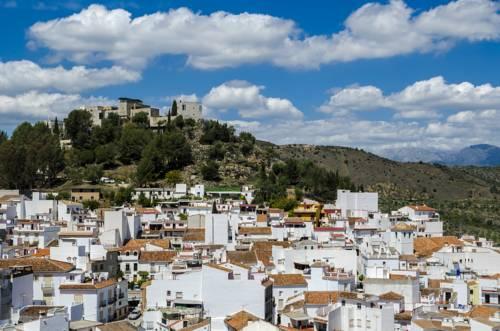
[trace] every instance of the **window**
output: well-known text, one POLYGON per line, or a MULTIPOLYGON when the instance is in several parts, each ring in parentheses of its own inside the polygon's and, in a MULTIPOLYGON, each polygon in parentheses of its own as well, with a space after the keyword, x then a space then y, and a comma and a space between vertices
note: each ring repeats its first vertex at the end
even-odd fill
POLYGON ((133 267, 134 271, 137 271, 138 269, 138 264, 136 263, 135 262, 133 267))
POLYGON ((75 294, 74 297, 74 302, 78 304, 83 303, 83 295, 81 294, 75 294))
POLYGON ((357 304, 357 309, 361 309, 361 307, 362 307, 360 303, 357 304))
POLYGON ((183 297, 183 292, 176 292, 176 299, 182 299, 183 297))
POLYGON ((167 290, 167 296, 170 296, 171 295, 171 291, 169 290, 167 290))
POLYGON ((127 264, 125 264, 125 271, 130 271, 130 266, 127 262, 127 264))

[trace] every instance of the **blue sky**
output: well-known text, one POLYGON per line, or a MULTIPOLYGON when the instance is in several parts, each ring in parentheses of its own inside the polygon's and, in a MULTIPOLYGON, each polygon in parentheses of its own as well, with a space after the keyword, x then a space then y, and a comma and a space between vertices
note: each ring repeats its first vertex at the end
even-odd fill
POLYGON ((120 96, 138 97, 157 107, 168 107, 173 97, 195 98, 203 103, 207 117, 229 121, 241 130, 251 131, 259 138, 279 143, 308 143, 361 147, 377 152, 401 148, 421 148, 454 149, 477 143, 500 144, 500 25, 499 2, 485 0, 368 2, 364 1, 202 1, 106 1, 98 3, 83 1, 62 2, 18 0, 0 0, 1 49, 0 54, 0 128, 9 132, 22 120, 34 121, 56 116, 63 117, 74 107, 113 102, 120 96))

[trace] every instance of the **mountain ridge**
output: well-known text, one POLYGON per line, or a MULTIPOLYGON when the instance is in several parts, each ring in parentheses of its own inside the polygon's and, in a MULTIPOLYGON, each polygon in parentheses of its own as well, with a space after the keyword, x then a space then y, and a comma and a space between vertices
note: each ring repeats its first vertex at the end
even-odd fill
POLYGON ((431 163, 437 163, 454 166, 466 166, 470 165, 483 166, 496 166, 500 165, 500 147, 489 144, 477 144, 453 151, 446 151, 430 148, 418 148, 414 147, 402 148, 395 148, 382 150, 379 154, 380 155, 396 161, 407 162, 416 162, 421 161, 431 163))

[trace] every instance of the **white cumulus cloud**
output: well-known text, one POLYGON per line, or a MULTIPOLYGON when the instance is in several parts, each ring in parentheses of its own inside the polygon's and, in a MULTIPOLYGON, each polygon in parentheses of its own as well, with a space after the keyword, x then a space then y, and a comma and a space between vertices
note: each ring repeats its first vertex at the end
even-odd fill
POLYGON ((0 62, 0 93, 9 94, 23 92, 29 90, 55 90, 72 93, 106 86, 138 81, 141 77, 140 73, 136 71, 116 66, 108 68, 88 68, 84 66, 75 66, 70 69, 66 69, 61 66, 44 68, 33 62, 26 60, 19 61, 0 62))
POLYGON ((264 88, 245 81, 229 81, 211 89, 203 98, 203 103, 209 112, 225 112, 229 110, 236 110, 241 118, 293 118, 297 119, 302 117, 303 113, 296 108, 290 100, 281 98, 271 97, 266 97, 261 93, 264 88))
POLYGON ((443 51, 462 41, 474 42, 500 39, 500 27, 499 2, 491 0, 458 0, 418 13, 399 0, 393 0, 386 4, 368 3, 353 12, 346 20, 343 30, 327 35, 308 35, 299 29, 294 21, 269 15, 245 13, 235 14, 220 11, 207 15, 196 13, 187 8, 174 9, 166 12, 158 12, 133 18, 131 12, 121 9, 110 10, 101 5, 93 5, 70 16, 34 24, 29 30, 30 44, 51 49, 58 57, 80 62, 107 60, 130 66, 144 66, 153 58, 163 55, 186 55, 188 65, 202 69, 210 69, 258 63, 269 63, 286 68, 316 68, 323 64, 364 59, 382 58, 418 52, 443 51))
POLYGON ((380 88, 373 86, 365 86, 349 87, 335 91, 330 97, 318 110, 334 114, 342 114, 359 111, 371 111, 383 108, 394 110, 399 118, 427 118, 438 117, 442 112, 451 111, 468 111, 494 109, 500 109, 500 88, 489 84, 475 85, 469 82, 462 82, 457 84, 447 83, 443 77, 439 76, 416 82, 395 93, 385 95, 380 88))
POLYGON ((27 121, 38 120, 52 119, 55 117, 64 118, 71 110, 86 106, 100 104, 112 104, 108 99, 100 97, 83 97, 77 94, 46 93, 44 92, 31 91, 12 96, 0 95, 0 118, 7 118, 12 121, 13 118, 20 120, 29 120, 27 121))

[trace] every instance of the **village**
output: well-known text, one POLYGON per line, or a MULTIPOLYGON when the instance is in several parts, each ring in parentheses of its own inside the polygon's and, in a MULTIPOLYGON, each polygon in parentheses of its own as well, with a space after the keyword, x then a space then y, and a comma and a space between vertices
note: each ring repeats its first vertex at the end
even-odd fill
POLYGON ((499 294, 500 255, 492 242, 464 234, 461 238, 444 235, 439 211, 427 205, 407 205, 388 213, 379 212, 378 193, 338 190, 335 203, 325 204, 305 198, 291 211, 253 204, 255 190, 249 185, 236 190, 209 191, 201 184, 189 187, 181 183, 172 187, 138 188, 133 191, 133 203, 93 210, 84 208, 83 201, 102 199, 101 192, 89 186, 74 187, 68 200, 43 191, 33 191, 28 195, 15 190, 0 190, 0 227, 2 236, 0 268, 2 278, 0 315, 3 328, 17 330, 232 330, 496 330, 500 327, 499 294), (154 206, 145 208, 134 203, 140 198, 154 202, 154 206))
POLYGON ((0 0, 0 155, 0 331, 500 331, 500 0, 223 1, 51 0, 0 0))

